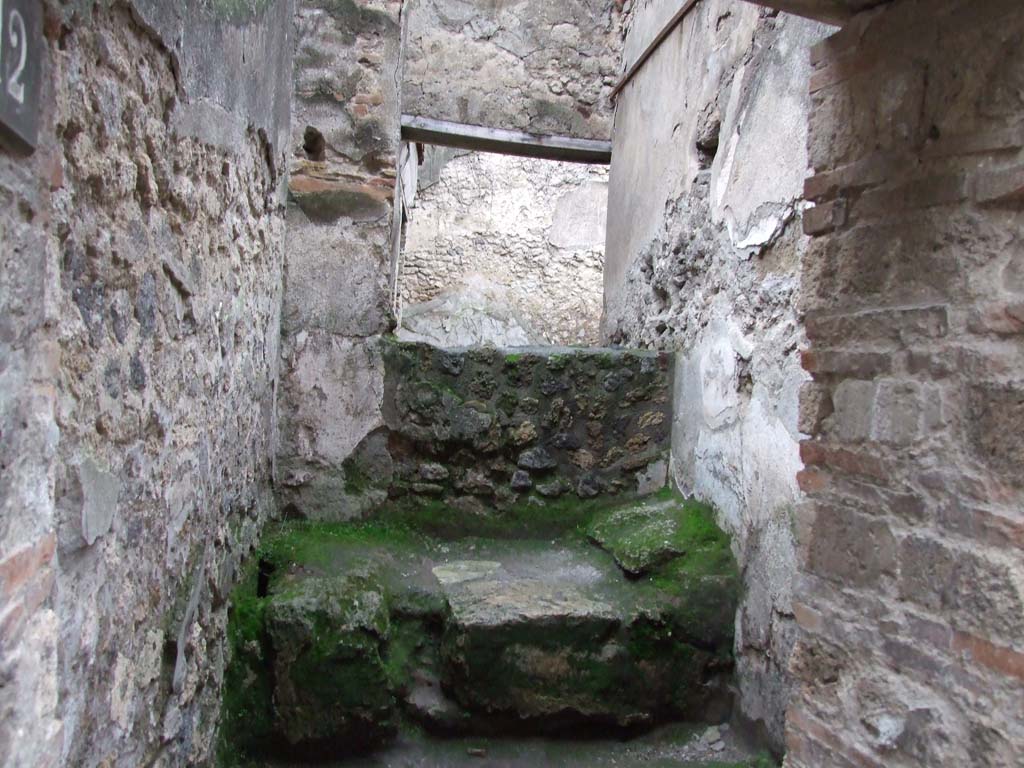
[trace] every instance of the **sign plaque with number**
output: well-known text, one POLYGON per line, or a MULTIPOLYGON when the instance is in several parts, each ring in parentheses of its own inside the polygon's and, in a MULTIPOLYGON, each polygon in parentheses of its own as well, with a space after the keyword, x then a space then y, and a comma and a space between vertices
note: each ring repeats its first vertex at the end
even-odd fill
POLYGON ((11 149, 27 153, 36 148, 39 124, 42 47, 42 0, 0 0, 0 121, 0 141, 11 149))

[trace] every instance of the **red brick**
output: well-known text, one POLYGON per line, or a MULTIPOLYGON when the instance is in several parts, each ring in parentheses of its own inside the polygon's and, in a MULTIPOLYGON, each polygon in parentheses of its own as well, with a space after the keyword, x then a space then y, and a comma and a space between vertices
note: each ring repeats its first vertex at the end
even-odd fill
POLYGON ((811 494, 817 493, 826 489, 829 484, 827 475, 817 471, 808 469, 804 469, 797 473, 797 480, 800 488, 804 493, 811 494))
POLYGON ((861 220, 890 217, 910 211, 958 203, 968 199, 968 185, 965 177, 955 174, 914 180, 893 188, 871 190, 863 194, 853 207, 851 214, 852 219, 861 220))
POLYGON ((953 636, 953 652, 966 654, 968 658, 979 664, 999 673, 1024 682, 1024 654, 1009 648, 997 645, 983 638, 957 631, 953 636))
POLYGON ((906 157, 892 152, 878 151, 830 171, 824 171, 807 178, 804 185, 804 198, 811 201, 831 198, 842 192, 859 191, 885 183, 891 176, 904 173, 909 166, 906 157))
POLYGON ((811 176, 804 180, 804 199, 812 202, 834 197, 840 189, 840 177, 838 171, 825 171, 811 176))
POLYGON ((841 448, 834 448, 815 441, 803 441, 800 448, 801 458, 805 464, 812 466, 821 466, 848 473, 881 480, 887 480, 891 473, 886 467, 885 463, 875 455, 870 455, 856 452, 841 448))
POLYGON ((801 360, 804 370, 814 374, 844 375, 855 378, 874 378, 880 375, 889 373, 892 369, 892 358, 890 354, 853 352, 825 349, 801 352, 801 360))
POLYGON ((55 534, 49 533, 32 545, 27 545, 16 551, 0 562, 0 582, 3 588, 3 596, 9 597, 31 580, 36 577, 40 570, 49 565, 55 552, 56 540, 55 534))
POLYGON ((368 94, 357 94, 353 97, 352 102, 354 104, 361 104, 374 106, 378 106, 384 103, 384 99, 383 94, 379 91, 368 94))
POLYGON ((1024 333, 1024 301, 1013 301, 1009 302, 997 302, 985 304, 974 308, 968 321, 968 330, 978 334, 1015 335, 1024 333))

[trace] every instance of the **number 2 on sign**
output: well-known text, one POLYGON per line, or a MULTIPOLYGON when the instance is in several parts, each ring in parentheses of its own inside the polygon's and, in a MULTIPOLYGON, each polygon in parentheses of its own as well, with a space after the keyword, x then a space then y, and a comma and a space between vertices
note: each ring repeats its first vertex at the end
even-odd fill
MULTIPOLYGON (((11 11, 8 35, 11 48, 19 57, 17 66, 7 79, 6 84, 7 93, 20 104, 24 104, 25 92, 25 85, 21 81, 27 62, 27 39, 25 23, 20 11, 16 10, 11 11)), ((3 6, 3 0, 0 0, 0 49, 2 51, 5 31, 3 23, 5 18, 3 6)))

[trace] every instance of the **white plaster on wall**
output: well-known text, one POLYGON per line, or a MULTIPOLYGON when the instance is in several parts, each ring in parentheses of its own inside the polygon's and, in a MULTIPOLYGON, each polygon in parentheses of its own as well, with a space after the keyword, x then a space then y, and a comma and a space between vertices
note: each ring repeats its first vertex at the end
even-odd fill
MULTIPOLYGON (((422 310, 411 308, 447 296, 452 307, 476 304, 487 292, 504 291, 505 298, 500 306, 476 312, 477 317, 514 315, 532 342, 554 344, 597 344, 601 309, 608 188, 607 168, 485 154, 470 154, 454 158, 442 169, 438 183, 420 191, 408 230, 400 280, 401 297, 411 316, 422 316, 422 310), (488 291, 478 291, 468 284, 474 275, 483 275, 489 285, 488 291)), ((488 323, 461 323, 460 343, 469 343, 464 334, 488 323)), ((445 308, 434 305, 430 311, 436 315, 445 308)), ((481 334, 476 343, 489 341, 481 334)))

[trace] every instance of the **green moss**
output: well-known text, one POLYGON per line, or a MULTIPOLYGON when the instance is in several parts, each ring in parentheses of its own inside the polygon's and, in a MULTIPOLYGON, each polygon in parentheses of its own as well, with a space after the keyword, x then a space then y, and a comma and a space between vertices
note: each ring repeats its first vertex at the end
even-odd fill
POLYGON ((778 768, 779 764, 767 755, 763 754, 748 760, 737 762, 714 762, 701 764, 698 768, 778 768))
POLYGON ((547 366, 550 370, 557 371, 561 371, 565 369, 571 360, 571 356, 567 354, 553 354, 547 357, 547 366))
POLYGON ((247 21, 263 13, 269 6, 273 4, 274 0, 211 0, 211 7, 216 17, 238 23, 247 21))
POLYGON ((371 479, 357 462, 350 460, 343 463, 345 483, 345 493, 352 495, 362 495, 373 486, 371 479))
POLYGON ((710 673, 728 670, 739 580, 728 537, 715 525, 712 510, 665 490, 643 502, 627 499, 521 501, 507 511, 475 516, 437 500, 390 505, 378 521, 341 524, 291 522, 268 529, 232 600, 228 636, 232 656, 225 683, 222 765, 239 753, 262 754, 275 743, 379 742, 395 731, 396 697, 408 689, 417 669, 438 670, 443 647, 445 676, 464 704, 507 713, 533 710, 541 718, 554 697, 581 714, 610 711, 624 723, 654 709, 659 717, 700 710, 710 673), (541 633, 533 622, 455 631, 444 592, 431 571, 433 562, 470 550, 475 558, 507 557, 518 548, 549 547, 554 536, 609 570, 608 599, 621 608, 621 618, 598 615, 546 623, 541 633), (685 544, 672 560, 657 563, 640 581, 622 579, 607 556, 586 543, 583 535, 622 506, 633 507, 667 502, 685 544), (444 544, 431 536, 456 539, 487 535, 496 541, 444 544), (266 599, 257 596, 261 562, 264 574, 271 572, 266 599), (565 676, 550 670, 568 668, 565 676))
POLYGON ((224 768, 240 765, 244 755, 264 752, 274 737, 274 719, 272 703, 273 690, 270 668, 271 654, 265 628, 267 600, 257 597, 258 561, 254 558, 247 564, 230 600, 228 631, 229 664, 226 669, 223 687, 222 715, 218 740, 218 764, 224 768))
POLYGON ((413 675, 416 670, 426 667, 436 670, 439 664, 440 636, 440 622, 418 618, 400 617, 394 620, 386 654, 384 658, 385 671, 392 690, 405 693, 412 687, 413 675))
POLYGON ((313 523, 302 521, 291 521, 268 528, 256 557, 268 563, 274 571, 283 571, 296 565, 319 571, 330 570, 339 565, 352 564, 352 556, 361 552, 372 557, 376 548, 411 551, 424 546, 423 538, 407 526, 385 521, 342 523, 313 523))
POLYGON ((727 548, 709 547, 693 551, 678 559, 661 566, 646 579, 644 585, 669 598, 666 615, 675 636, 728 657, 731 653, 735 614, 739 602, 740 580, 735 560, 727 548))
MULTIPOLYGON (((384 665, 379 652, 381 638, 373 633, 339 627, 332 617, 319 613, 314 615, 312 641, 301 654, 288 666, 288 676, 295 688, 302 691, 304 698, 313 708, 321 704, 347 711, 386 707, 391 699, 380 694, 388 689, 384 665)), ((308 713, 315 717, 315 710, 308 713)))
POLYGON ((661 564, 699 550, 714 552, 729 549, 729 537, 717 526, 713 509, 708 505, 684 500, 668 488, 642 504, 616 509, 596 518, 587 531, 593 541, 611 553, 622 568, 633 576, 646 573, 661 564))
POLYGON ((273 647, 275 680, 273 699, 276 726, 289 744, 310 755, 337 748, 360 750, 385 741, 393 734, 396 706, 380 652, 389 639, 390 624, 386 595, 375 573, 359 569, 334 576, 285 580, 284 587, 271 595, 266 611, 266 632, 273 647))
POLYGON ((584 500, 570 494, 558 498, 524 497, 503 509, 489 510, 487 515, 472 515, 444 500, 407 497, 391 502, 378 512, 381 520, 440 539, 460 539, 472 537, 482 537, 502 539, 541 539, 581 532, 597 514, 624 503, 629 498, 619 497, 602 497, 584 500))
POLYGON ((369 31, 384 32, 390 29, 396 29, 397 25, 394 19, 386 13, 363 6, 353 0, 309 0, 314 5, 329 13, 336 20, 342 22, 343 31, 353 33, 363 31, 369 31))

